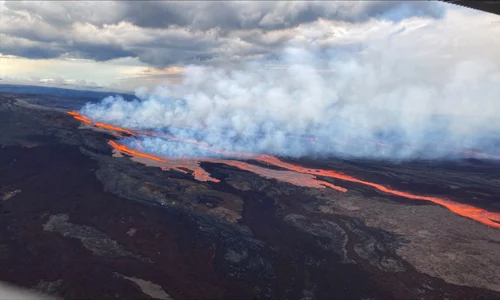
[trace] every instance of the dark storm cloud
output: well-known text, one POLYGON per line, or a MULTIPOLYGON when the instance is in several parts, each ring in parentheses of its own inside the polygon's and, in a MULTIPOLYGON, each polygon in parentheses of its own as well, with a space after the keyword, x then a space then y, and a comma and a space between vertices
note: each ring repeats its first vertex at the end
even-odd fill
POLYGON ((22 57, 26 57, 36 59, 45 59, 56 58, 60 56, 62 52, 56 49, 51 49, 36 47, 27 46, 22 48, 16 47, 6 47, 0 44, 0 53, 7 55, 13 55, 22 57))
POLYGON ((56 58, 64 55, 75 58, 90 59, 97 61, 105 61, 118 58, 127 57, 135 57, 136 53, 125 50, 118 45, 107 44, 77 43, 45 43, 42 41, 34 41, 24 38, 17 38, 5 35, 0 33, 0 52, 4 55, 12 55, 36 59, 43 59, 56 58))
POLYGON ((129 57, 135 57, 136 55, 134 52, 125 50, 118 45, 106 45, 83 43, 73 44, 72 50, 67 53, 71 54, 79 58, 91 59, 97 61, 105 61, 118 58, 129 57))
MULTIPOLYGON (((141 27, 160 28, 165 28, 171 25, 175 25, 183 27, 190 24, 190 17, 189 12, 182 8, 187 8, 191 4, 173 2, 145 1, 146 2, 123 2, 123 19, 141 27)), ((195 4, 192 1, 191 5, 195 4)))
POLYGON ((377 18, 398 21, 411 16, 438 18, 443 16, 444 8, 441 3, 424 1, 398 2, 393 1, 379 2, 366 1, 348 2, 269 2, 265 1, 203 2, 188 1, 182 2, 141 1, 105 2, 72 2, 66 1, 54 2, 11 1, 1 4, 0 32, 10 42, 1 41, 0 53, 33 58, 50 58, 62 55, 101 61, 129 56, 138 57, 141 61, 160 67, 172 64, 182 64, 215 60, 243 59, 257 55, 270 54, 282 46, 293 37, 292 28, 321 19, 358 23, 377 18))
POLYGON ((36 42, 21 38, 13 37, 0 33, 0 53, 7 55, 12 55, 37 59, 54 58, 59 56, 63 54, 63 50, 57 47, 42 47, 41 43, 36 42))
POLYGON ((414 1, 401 2, 393 1, 330 2, 326 1, 316 2, 300 2, 296 1, 284 2, 251 1, 231 2, 171 2, 145 1, 143 2, 124 2, 124 19, 142 27, 162 28, 172 25, 202 30, 206 30, 217 27, 223 30, 246 29, 280 29, 294 27, 300 24, 312 22, 321 18, 326 19, 353 22, 362 22, 372 18, 384 18, 394 20, 399 20, 416 15, 437 18, 442 17, 444 11, 442 6, 433 3, 414 1))

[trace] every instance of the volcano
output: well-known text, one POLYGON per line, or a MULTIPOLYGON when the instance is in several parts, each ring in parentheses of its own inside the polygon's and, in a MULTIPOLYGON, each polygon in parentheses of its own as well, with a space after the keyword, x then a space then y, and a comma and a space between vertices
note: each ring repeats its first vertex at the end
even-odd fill
MULTIPOLYGON (((385 160, 333 158, 293 158, 231 151, 171 133, 121 127, 93 120, 77 111, 84 104, 51 95, 50 105, 41 104, 34 95, 1 94, 0 99, 0 202, 1 209, 0 252, 0 280, 61 298, 177 299, 500 299, 500 177, 498 160, 490 155, 472 151, 467 158, 452 160, 418 160, 393 162, 385 160), (183 146, 195 147, 201 157, 173 157, 148 151, 141 143, 144 136, 183 146)), ((289 134, 285 137, 307 143, 317 142, 319 138, 289 134)), ((379 143, 381 148, 396 147, 377 141, 349 141, 361 143, 379 143)))

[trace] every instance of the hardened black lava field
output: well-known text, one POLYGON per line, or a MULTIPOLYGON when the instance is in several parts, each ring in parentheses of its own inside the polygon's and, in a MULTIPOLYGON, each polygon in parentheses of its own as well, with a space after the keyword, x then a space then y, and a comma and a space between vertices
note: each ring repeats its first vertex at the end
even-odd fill
MULTIPOLYGON (((202 161, 199 166, 219 182, 195 180, 192 170, 170 170, 146 164, 124 153, 120 155, 107 142, 117 138, 110 132, 85 127, 65 111, 83 105, 82 101, 45 96, 42 101, 34 95, 1 94, 0 102, 0 280, 65 299, 431 299, 500 299, 500 229, 467 217, 430 201, 416 200, 390 194, 360 183, 320 176, 315 179, 345 188, 346 192, 327 187, 319 188, 295 184, 215 161, 202 161)), ((393 163, 381 161, 335 159, 280 159, 284 162, 309 168, 334 170, 353 177, 412 194, 445 198, 495 216, 500 213, 500 175, 498 162, 479 159, 393 163)), ((264 163, 249 159, 246 164, 263 167, 264 163)))

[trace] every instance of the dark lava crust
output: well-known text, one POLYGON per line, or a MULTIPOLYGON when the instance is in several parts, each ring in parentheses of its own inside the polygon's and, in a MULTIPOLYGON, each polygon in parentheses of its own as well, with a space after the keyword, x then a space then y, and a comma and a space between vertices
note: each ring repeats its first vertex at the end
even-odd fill
MULTIPOLYGON (((500 293, 493 283, 482 283, 473 276, 463 282, 441 274, 455 272, 451 265, 435 270, 424 264, 415 263, 415 257, 424 258, 435 253, 413 253, 419 236, 424 236, 431 250, 442 244, 425 233, 425 225, 435 219, 421 220, 419 215, 407 216, 415 235, 401 224, 401 230, 390 226, 391 214, 401 209, 425 209, 424 214, 440 219, 442 215, 471 228, 470 237, 489 234, 492 250, 484 255, 486 264, 500 246, 494 229, 460 217, 428 203, 418 203, 377 193, 367 187, 338 181, 334 182, 349 189, 347 195, 326 189, 310 189, 268 179, 221 164, 203 163, 202 167, 222 182, 218 183, 202 183, 180 172, 166 172, 134 162, 126 157, 114 158, 106 142, 112 135, 78 128, 80 124, 62 111, 48 110, 30 105, 29 99, 17 100, 16 96, 4 95, 0 99, 0 173, 0 234, 0 280, 66 299, 390 299, 500 299, 500 293)), ((478 191, 476 202, 487 208, 499 194, 489 164, 483 174, 476 166, 472 176, 465 169, 454 172, 456 179, 436 173, 434 181, 416 171, 417 167, 376 164, 369 166, 338 161, 313 162, 323 168, 332 168, 410 191, 413 187, 423 193, 449 195, 447 188, 425 189, 429 185, 454 185, 460 192, 450 194, 465 202, 465 191, 478 191), (473 180, 473 185, 462 184, 473 180)), ((461 257, 460 247, 443 241, 444 247, 457 250, 451 254, 461 257)), ((455 260, 464 271, 471 269, 464 261, 455 260)), ((442 167, 441 172, 449 174, 449 169, 442 167)))

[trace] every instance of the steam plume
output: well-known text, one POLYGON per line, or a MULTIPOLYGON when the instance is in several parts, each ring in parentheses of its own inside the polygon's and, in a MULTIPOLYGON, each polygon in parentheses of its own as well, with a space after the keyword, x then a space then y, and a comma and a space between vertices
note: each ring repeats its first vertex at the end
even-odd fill
MULTIPOLYGON (((480 151, 494 155, 500 131, 498 116, 500 109, 500 68, 495 57, 486 49, 482 54, 480 45, 487 48, 490 39, 467 31, 452 30, 462 15, 455 13, 443 20, 433 21, 419 20, 390 26, 382 22, 383 32, 349 45, 326 46, 318 42, 307 46, 293 42, 274 59, 254 61, 230 70, 208 66, 186 66, 182 84, 165 84, 156 88, 152 93, 138 92, 136 101, 126 101, 119 97, 109 97, 96 104, 89 103, 80 111, 92 120, 108 123, 127 128, 158 130, 187 139, 195 139, 221 150, 297 157, 306 156, 343 156, 398 159, 459 157, 467 155, 464 151, 480 151)), ((144 151, 172 156, 216 156, 199 149, 193 144, 184 145, 159 138, 144 137, 142 141, 144 151)))

